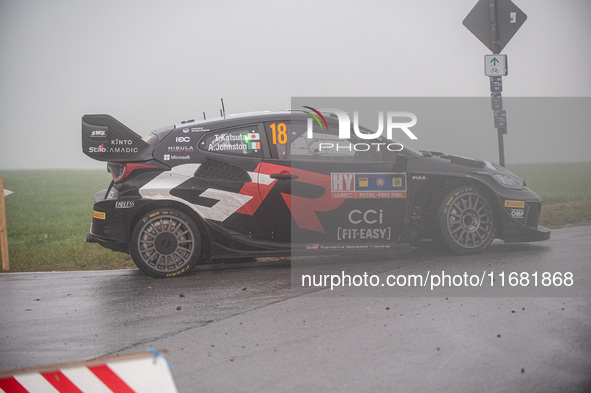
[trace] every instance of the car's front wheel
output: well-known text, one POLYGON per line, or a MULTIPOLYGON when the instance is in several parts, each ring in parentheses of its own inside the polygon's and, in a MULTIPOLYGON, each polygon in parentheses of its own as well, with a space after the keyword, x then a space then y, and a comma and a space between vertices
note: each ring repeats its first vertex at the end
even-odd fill
POLYGON ((197 226, 191 218, 178 210, 165 208, 151 211, 143 216, 136 224, 132 232, 130 250, 133 260, 139 269, 151 276, 159 278, 178 276, 186 273, 196 264, 201 252, 201 235, 197 226))
POLYGON ((457 253, 462 254, 471 254, 480 252, 487 247, 494 239, 496 231, 495 226, 494 213, 492 206, 487 197, 480 188, 472 186, 465 186, 457 188, 446 194, 440 203, 438 214, 441 235, 447 246, 457 253))

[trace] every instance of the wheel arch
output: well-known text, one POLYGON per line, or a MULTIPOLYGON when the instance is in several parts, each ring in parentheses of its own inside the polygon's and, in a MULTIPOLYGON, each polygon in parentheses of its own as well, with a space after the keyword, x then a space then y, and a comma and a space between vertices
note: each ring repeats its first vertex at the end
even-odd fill
POLYGON ((208 260, 211 256, 211 247, 207 227, 203 219, 197 212, 181 202, 165 199, 163 200, 151 200, 147 203, 143 204, 135 213, 132 218, 128 230, 129 239, 131 239, 133 230, 136 225, 142 217, 150 211, 162 208, 171 208, 180 211, 190 217, 198 227, 201 237, 201 241, 202 253, 199 260, 208 260))
MULTIPOLYGON (((497 237, 503 233, 503 224, 500 215, 500 202, 498 196, 487 182, 475 176, 457 176, 443 175, 438 177, 422 190, 420 195, 414 201, 409 211, 411 212, 416 208, 426 209, 426 217, 429 227, 432 229, 437 228, 433 224, 437 222, 437 211, 439 204, 442 200, 452 189, 464 186, 468 187, 473 186, 482 191, 493 206, 493 215, 495 222, 497 237)), ((432 237, 435 234, 431 233, 432 237)))

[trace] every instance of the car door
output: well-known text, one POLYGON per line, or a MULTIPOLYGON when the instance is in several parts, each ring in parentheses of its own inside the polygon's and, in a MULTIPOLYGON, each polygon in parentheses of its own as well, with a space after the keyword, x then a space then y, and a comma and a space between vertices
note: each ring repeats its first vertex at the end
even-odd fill
MULTIPOLYGON (((194 176, 197 182, 191 185, 192 189, 186 192, 194 196, 195 202, 204 206, 199 211, 202 217, 208 220, 211 227, 215 228, 220 237, 235 239, 244 243, 250 243, 258 241, 267 241, 271 238, 273 230, 265 213, 259 208, 262 201, 259 189, 259 177, 258 170, 263 158, 268 152, 268 146, 264 137, 264 129, 260 123, 216 130, 203 135, 198 144, 198 148, 206 154, 194 176)), ((227 248, 235 248, 230 244, 226 244, 227 248)), ((266 176, 262 181, 268 183, 266 176)))
POLYGON ((322 250, 384 247, 389 248, 396 246, 403 231, 407 208, 407 180, 405 172, 395 171, 394 162, 386 160, 380 146, 373 146, 362 139, 339 140, 337 123, 329 123, 328 129, 314 129, 312 136, 307 133, 307 123, 286 120, 264 123, 272 158, 264 158, 259 171, 275 180, 262 205, 267 215, 272 218, 275 241, 291 242, 293 250, 317 249, 322 250))

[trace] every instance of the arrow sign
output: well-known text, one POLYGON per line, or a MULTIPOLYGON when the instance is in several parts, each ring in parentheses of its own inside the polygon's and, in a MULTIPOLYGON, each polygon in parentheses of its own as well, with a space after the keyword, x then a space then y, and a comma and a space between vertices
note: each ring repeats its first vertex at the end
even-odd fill
POLYGON ((13 192, 9 190, 5 189, 3 189, 3 193, 5 197, 6 196, 12 194, 13 192))
POLYGON ((507 61, 507 56, 503 54, 497 54, 493 55, 485 55, 484 60, 484 72, 486 76, 494 77, 497 76, 506 76, 508 72, 507 61))

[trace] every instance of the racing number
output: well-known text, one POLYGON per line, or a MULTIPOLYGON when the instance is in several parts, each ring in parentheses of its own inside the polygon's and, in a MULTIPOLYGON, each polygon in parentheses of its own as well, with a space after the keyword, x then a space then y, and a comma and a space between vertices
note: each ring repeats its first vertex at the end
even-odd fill
POLYGON ((272 134, 273 144, 277 144, 278 143, 282 145, 286 144, 287 142, 287 128, 285 123, 281 123, 277 124, 273 123, 269 126, 272 130, 272 134))

